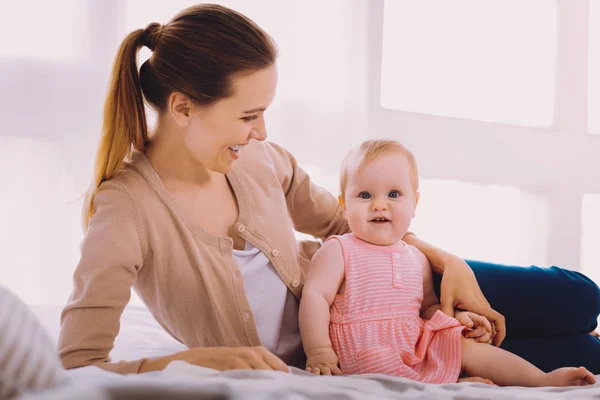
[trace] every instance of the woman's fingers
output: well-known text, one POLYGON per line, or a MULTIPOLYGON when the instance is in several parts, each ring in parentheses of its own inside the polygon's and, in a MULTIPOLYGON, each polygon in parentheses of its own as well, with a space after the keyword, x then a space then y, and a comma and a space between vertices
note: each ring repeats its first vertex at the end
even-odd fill
POLYGON ((443 272, 440 291, 441 310, 446 314, 450 316, 454 316, 454 309, 458 307, 484 316, 495 326, 496 334, 494 338, 494 345, 499 346, 506 336, 506 326, 504 316, 492 309, 482 292, 478 284, 474 273, 464 261, 454 257, 452 262, 446 264, 443 272))
POLYGON ((482 335, 475 338, 475 341, 481 343, 491 343, 491 341, 492 337, 490 332, 485 331, 482 335))
POLYGON ((270 351, 263 347, 259 347, 257 348, 261 355, 263 360, 274 370, 285 372, 289 372, 289 367, 280 359, 276 356, 271 353, 270 351))
POLYGON ((249 361, 249 366, 251 369, 260 370, 273 370, 273 368, 266 362, 261 358, 257 357, 249 361))
POLYGON ((500 346, 506 336, 506 325, 504 316, 493 309, 491 308, 479 313, 485 317, 491 322, 492 326, 492 333, 494 334, 493 341, 494 346, 500 346))
POLYGON ((476 328, 472 330, 467 332, 464 336, 468 338, 478 338, 482 336, 487 333, 488 333, 483 326, 477 326, 476 328))
POLYGON ((462 325, 469 328, 473 327, 474 323, 473 319, 471 317, 468 312, 460 312, 455 314, 455 317, 459 322, 462 325))
POLYGON ((481 315, 475 314, 474 313, 471 317, 475 325, 475 326, 482 327, 484 328, 486 332, 492 333, 492 328, 491 324, 488 319, 481 315))

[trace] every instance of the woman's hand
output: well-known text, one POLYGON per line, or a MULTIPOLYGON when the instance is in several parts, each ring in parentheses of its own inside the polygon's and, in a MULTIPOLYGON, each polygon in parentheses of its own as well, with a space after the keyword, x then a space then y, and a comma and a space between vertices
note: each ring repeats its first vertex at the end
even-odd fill
POLYGON ((462 333, 465 337, 474 339, 477 342, 491 344, 493 337, 492 325, 484 316, 468 311, 455 311, 455 318, 467 329, 462 333))
POLYGON ((152 371, 156 371, 164 369, 170 362, 178 360, 184 361, 191 364, 219 370, 247 369, 266 370, 275 370, 285 372, 289 372, 289 368, 284 362, 274 355, 264 347, 197 347, 173 355, 152 359, 145 360, 141 366, 140 373, 152 371))
POLYGON ((458 308, 470 311, 486 318, 492 323, 492 328, 493 344, 499 347, 506 335, 506 328, 504 316, 493 309, 481 291, 473 272, 464 260, 454 256, 450 256, 445 262, 442 277, 440 299, 442 312, 450 316, 454 316, 454 309, 458 308))

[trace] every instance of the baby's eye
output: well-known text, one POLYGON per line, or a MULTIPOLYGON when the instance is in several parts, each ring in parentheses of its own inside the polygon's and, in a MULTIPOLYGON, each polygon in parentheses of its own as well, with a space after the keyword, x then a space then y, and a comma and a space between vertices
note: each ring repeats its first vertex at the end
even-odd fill
POLYGON ((358 196, 359 198, 364 199, 370 199, 371 197, 370 193, 366 192, 360 192, 358 196))
POLYGON ((401 195, 399 191, 395 190, 392 191, 387 195, 391 198, 399 198, 401 195))
POLYGON ((253 116, 242 117, 241 119, 246 122, 249 122, 254 120, 258 118, 258 115, 251 115, 253 116))

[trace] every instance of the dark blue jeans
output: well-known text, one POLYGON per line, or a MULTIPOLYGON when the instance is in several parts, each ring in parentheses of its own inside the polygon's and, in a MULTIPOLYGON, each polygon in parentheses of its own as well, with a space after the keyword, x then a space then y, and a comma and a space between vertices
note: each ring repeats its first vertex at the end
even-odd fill
MULTIPOLYGON (((505 316, 507 328, 507 336, 501 347, 526 359, 545 371, 566 366, 584 366, 595 374, 600 374, 600 341, 588 334, 597 326, 597 318, 600 312, 600 288, 583 274, 555 267, 548 268, 508 266, 467 260, 468 265, 473 269, 481 289, 493 308, 505 316)), ((439 297, 440 275, 434 274, 434 285, 439 297)))

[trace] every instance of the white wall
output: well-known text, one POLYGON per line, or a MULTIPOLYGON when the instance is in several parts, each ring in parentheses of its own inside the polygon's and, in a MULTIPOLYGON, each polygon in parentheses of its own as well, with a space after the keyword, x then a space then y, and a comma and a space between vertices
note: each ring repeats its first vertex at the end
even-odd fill
MULTIPOLYGON (((369 137, 391 136, 400 140, 416 153, 422 176, 422 203, 415 225, 418 234, 466 257, 521 264, 556 264, 579 270, 581 264, 582 196, 586 193, 600 193, 600 138, 587 133, 587 1, 559 1, 559 20, 556 97, 553 124, 550 128, 534 128, 390 110, 380 107, 380 90, 384 0, 340 0, 289 2, 274 0, 231 0, 221 2, 246 13, 276 38, 280 48, 280 83, 276 100, 267 114, 270 138, 291 149, 317 182, 337 193, 338 165, 349 147, 369 137)), ((166 22, 174 12, 193 1, 87 0, 38 1, 46 7, 34 24, 24 25, 21 18, 32 2, 0 1, 0 13, 7 22, 0 26, 0 45, 0 269, 0 279, 30 303, 63 303, 69 294, 72 272, 78 260, 80 198, 88 184, 100 128, 103 99, 111 63, 120 40, 130 31, 153 21, 166 22)), ((587 250, 589 267, 600 257, 587 250)), ((596 233, 589 231, 586 243, 594 243, 596 233)))
MULTIPOLYGON (((588 1, 558 1, 558 43, 556 93, 554 122, 550 128, 536 128, 432 116, 384 109, 379 106, 380 87, 375 84, 370 85, 369 98, 369 132, 401 132, 402 140, 414 151, 421 166, 421 175, 426 178, 449 179, 480 183, 492 183, 514 186, 547 196, 550 203, 549 230, 538 234, 548 234, 546 262, 574 269, 580 268, 580 255, 582 198, 585 193, 600 193, 600 137, 589 134, 587 126, 588 1)), ((370 82, 378 82, 381 76, 381 54, 383 10, 383 0, 370 1, 370 66, 369 70, 370 82)), ((489 238, 498 241, 503 244, 502 238, 489 238)))

